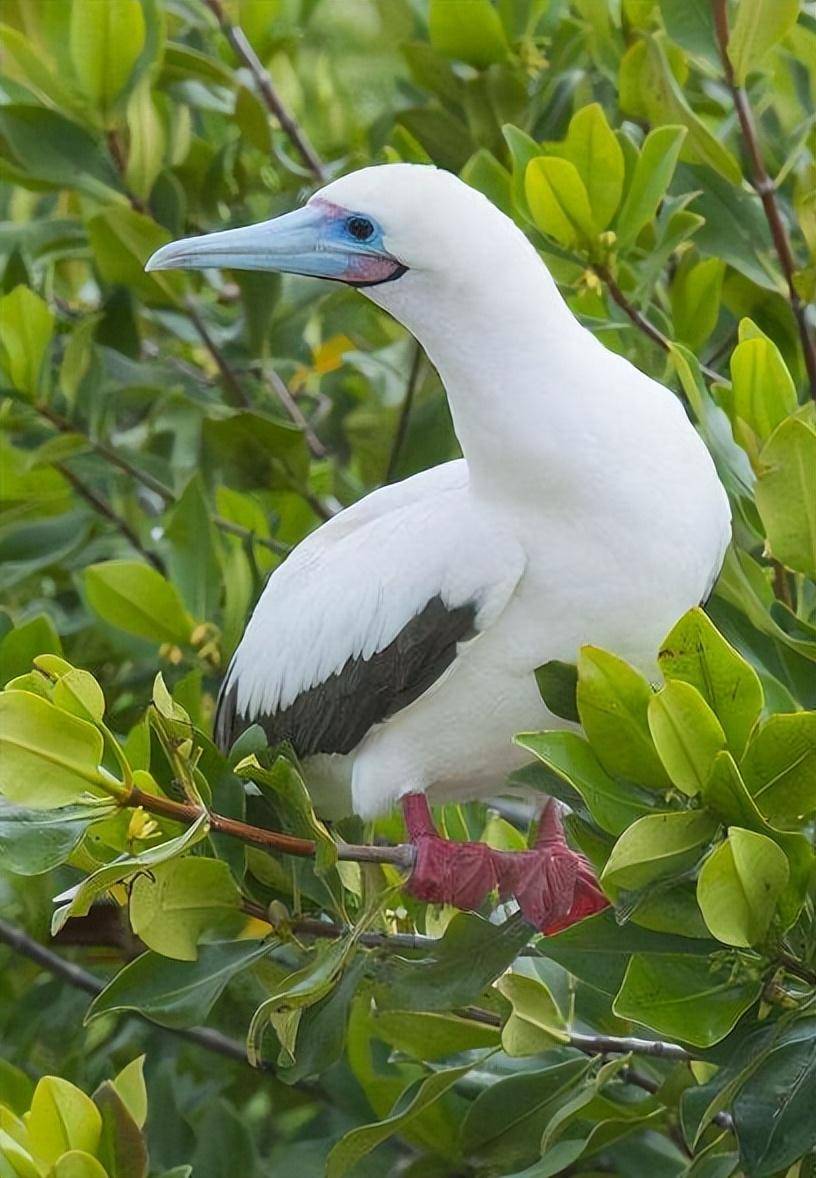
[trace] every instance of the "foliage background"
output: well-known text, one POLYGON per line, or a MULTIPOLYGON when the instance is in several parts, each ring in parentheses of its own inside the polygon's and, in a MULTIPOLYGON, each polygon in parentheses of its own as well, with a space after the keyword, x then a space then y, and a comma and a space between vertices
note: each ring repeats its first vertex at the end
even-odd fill
MULTIPOLYGON (((812 1173, 816 1090, 812 836, 816 789, 816 574, 814 362, 806 327, 816 279, 816 21, 812 5, 786 1, 643 0, 192 0, 4 0, 4 72, 0 79, 2 456, 0 664, 5 693, 0 893, 4 913, 0 1013, 0 1174, 128 1178, 156 1174, 191 1163, 195 1177, 324 1172, 333 1145, 330 1173, 378 1174, 651 1173, 700 1175, 812 1173), (397 867, 333 863, 333 844, 311 814, 295 768, 279 761, 242 770, 263 787, 248 816, 256 825, 319 837, 323 859, 276 857, 198 828, 180 845, 185 825, 140 809, 93 811, 79 797, 101 762, 146 794, 243 816, 243 783, 207 742, 218 681, 266 575, 319 520, 378 485, 457 454, 440 382, 403 330, 350 289, 262 274, 144 275, 143 260, 169 238, 262 219, 297 205, 324 179, 377 160, 433 160, 482 189, 533 237, 576 313, 612 347, 679 393, 714 454, 735 508, 735 541, 708 612, 731 647, 696 614, 685 620, 663 660, 668 696, 600 652, 582 655, 577 705, 592 746, 530 736, 538 762, 525 779, 573 804, 570 833, 601 867, 621 834, 605 878, 618 909, 518 954, 530 930, 425 909, 400 893, 397 867), (88 993, 30 958, 33 940, 48 943, 53 896, 92 875, 90 916, 59 917, 55 949, 106 981, 140 950, 120 904, 152 954, 101 998, 87 1025, 88 993), (206 1020, 219 1034, 194 1042, 114 1010, 134 1007, 177 1029, 206 1020), (369 932, 315 942, 307 923, 321 913, 369 932), (96 1094, 101 1116, 65 1085, 41 1084, 26 1129, 32 1082, 50 1073, 96 1094), (108 1087, 97 1087, 143 1052, 150 1109, 145 1128, 138 1066, 108 1087), (672 835, 638 837, 623 832, 667 814, 672 835), (251 1071, 238 1044, 258 1006, 249 1041, 266 1070, 251 1071), (625 1054, 630 1035, 671 1044, 625 1054), (144 854, 101 877, 92 874, 117 856, 144 854), (715 16, 732 24, 726 59, 715 16), (57 1107, 69 1128, 53 1137, 57 1107)), ((525 832, 484 806, 446 808, 447 831, 523 847, 525 832)), ((551 666, 541 688, 555 708, 575 709, 574 674, 551 666)), ((398 820, 344 824, 343 838, 401 841, 398 820)), ((231 760, 265 755, 251 739, 231 760)))

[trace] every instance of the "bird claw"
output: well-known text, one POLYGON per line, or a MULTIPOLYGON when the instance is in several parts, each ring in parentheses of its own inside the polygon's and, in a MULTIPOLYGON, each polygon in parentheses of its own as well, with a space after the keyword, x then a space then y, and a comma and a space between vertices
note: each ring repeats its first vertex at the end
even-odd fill
POLYGON ((405 799, 406 817, 416 852, 414 867, 409 880, 409 889, 419 899, 433 903, 448 903, 466 910, 478 909, 491 891, 498 888, 502 900, 515 897, 526 920, 541 932, 550 935, 608 906, 609 901, 601 891, 589 862, 567 845, 556 805, 551 800, 541 815, 535 847, 525 852, 500 852, 478 842, 452 842, 439 836, 433 827, 426 800, 418 794, 405 799))

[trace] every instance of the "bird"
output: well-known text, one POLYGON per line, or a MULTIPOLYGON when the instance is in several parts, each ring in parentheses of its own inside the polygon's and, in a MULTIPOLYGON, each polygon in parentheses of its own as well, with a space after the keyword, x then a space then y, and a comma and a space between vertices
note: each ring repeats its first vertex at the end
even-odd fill
POLYGON ((432 165, 392 163, 363 168, 332 180, 301 207, 270 220, 171 242, 152 255, 145 269, 268 269, 349 284, 404 326, 421 345, 444 385, 462 457, 375 490, 331 518, 301 542, 269 578, 226 672, 217 703, 215 738, 224 751, 247 726, 260 724, 272 745, 289 742, 316 791, 333 791, 366 820, 400 804, 416 858, 407 886, 418 899, 476 910, 494 893, 516 901, 528 922, 548 934, 608 905, 587 859, 567 843, 555 804, 544 806, 533 847, 501 853, 480 842, 448 841, 436 829, 430 804, 489 796, 529 757, 512 739, 520 732, 569 726, 546 708, 537 687, 535 669, 551 660, 574 662, 585 643, 610 649, 656 680, 655 651, 677 618, 710 595, 730 539, 731 511, 712 458, 676 395, 599 341, 572 313, 538 251, 513 220, 460 178, 432 165))

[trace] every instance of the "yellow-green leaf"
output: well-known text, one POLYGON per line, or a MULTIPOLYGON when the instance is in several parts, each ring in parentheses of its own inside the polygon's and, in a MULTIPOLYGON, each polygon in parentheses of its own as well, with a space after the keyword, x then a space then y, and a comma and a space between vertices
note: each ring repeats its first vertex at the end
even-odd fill
POLYGON ((27 286, 19 285, 0 300, 0 365, 6 370, 9 381, 13 387, 35 398, 40 393, 43 374, 43 362, 53 334, 54 317, 46 302, 27 286))
POLYGON ((38 1083, 34 1093, 28 1119, 29 1136, 36 1156, 46 1164, 53 1164, 67 1150, 80 1150, 94 1154, 99 1143, 102 1123, 101 1115, 93 1101, 78 1088, 64 1079, 54 1076, 45 1076, 38 1083))
POLYGON ((525 190, 532 217, 537 227, 566 247, 591 240, 595 232, 586 188, 574 164, 567 160, 552 156, 540 156, 530 161, 525 174, 525 190))
POLYGON ((622 149, 607 121, 605 113, 599 103, 593 103, 580 109, 572 118, 564 146, 569 160, 575 167, 584 185, 588 198, 594 230, 599 233, 609 225, 620 203, 624 177, 624 161, 622 149))
POLYGON ((788 860, 781 848, 766 835, 737 827, 731 827, 726 840, 718 846, 704 862, 698 878, 697 899, 707 925, 712 934, 723 943, 740 947, 749 947, 762 941, 768 932, 777 901, 787 884, 789 875, 788 860))
POLYGON ((801 418, 793 417, 782 422, 767 441, 760 454, 760 468, 756 491, 756 501, 771 551, 776 558, 790 568, 816 579, 816 430, 801 418))
POLYGON ((781 40, 796 22, 799 10, 799 0, 741 0, 736 7, 736 17, 728 41, 728 55, 734 70, 735 79, 738 85, 744 84, 750 72, 760 64, 768 51, 781 40))
POLYGON ((659 755, 669 775, 676 786, 690 796, 699 792, 706 782, 716 755, 726 744, 725 734, 716 716, 695 687, 680 680, 672 680, 649 702, 648 716, 649 726, 659 755))
POLYGON ((116 99, 125 88, 145 42, 145 24, 143 8, 138 0, 72 0, 69 44, 72 63, 76 77, 84 92, 98 107, 106 120, 110 121, 116 99))
POLYGON ((48 809, 74 802, 93 786, 98 786, 102 780, 99 767, 103 751, 103 740, 100 731, 84 720, 61 710, 40 696, 24 691, 9 691, 0 695, 0 791, 10 801, 35 809, 48 809))

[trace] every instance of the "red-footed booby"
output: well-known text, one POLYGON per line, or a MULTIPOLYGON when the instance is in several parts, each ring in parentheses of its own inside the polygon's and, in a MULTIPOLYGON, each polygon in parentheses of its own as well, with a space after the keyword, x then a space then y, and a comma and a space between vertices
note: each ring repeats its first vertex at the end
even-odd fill
POLYGON ((674 395, 598 342, 572 315, 535 248, 510 219, 457 177, 429 166, 395 164, 365 168, 328 184, 301 208, 267 222, 170 243, 153 255, 146 269, 219 267, 283 271, 338 280, 356 286, 418 338, 445 386, 463 457, 374 492, 321 526, 271 575, 227 671, 217 707, 216 740, 225 749, 249 724, 261 724, 271 743, 289 740, 313 779, 351 790, 354 811, 368 818, 401 801, 416 858, 409 886, 422 899, 475 909, 493 889, 516 898, 528 921, 550 933, 606 905, 587 861, 566 844, 554 806, 545 810, 533 850, 499 853, 480 843, 448 842, 435 829, 427 800, 466 799, 499 791, 506 774, 526 759, 512 737, 522 731, 565 726, 543 706, 534 669, 552 659, 574 661, 583 643, 609 648, 649 673, 660 641, 683 612, 705 599, 717 576, 730 535, 729 505, 709 454, 674 395))

